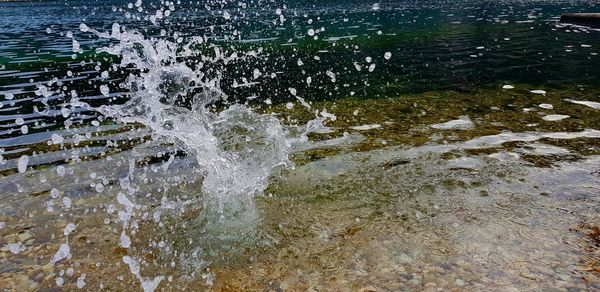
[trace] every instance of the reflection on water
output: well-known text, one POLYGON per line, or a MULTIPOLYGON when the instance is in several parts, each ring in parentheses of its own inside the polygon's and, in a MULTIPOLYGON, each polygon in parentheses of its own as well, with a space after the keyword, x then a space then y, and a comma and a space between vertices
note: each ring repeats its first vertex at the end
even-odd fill
POLYGON ((600 183, 600 118, 599 31, 557 23, 560 13, 593 10, 594 1, 563 3, 463 1, 385 2, 344 1, 283 3, 137 3, 72 1, 68 2, 0 3, 0 235, 0 289, 20 291, 42 289, 121 289, 134 286, 144 290, 332 290, 563 289, 570 290, 599 289, 598 214, 600 183))

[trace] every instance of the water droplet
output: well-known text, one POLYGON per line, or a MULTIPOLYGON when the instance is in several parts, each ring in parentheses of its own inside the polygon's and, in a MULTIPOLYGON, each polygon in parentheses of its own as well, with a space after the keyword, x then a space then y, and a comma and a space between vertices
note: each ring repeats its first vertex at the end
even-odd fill
POLYGON ((63 197, 63 200, 62 200, 64 207, 68 209, 71 208, 72 204, 72 200, 68 197, 63 197))
POLYGON ((106 85, 100 85, 100 91, 102 95, 108 97, 110 92, 109 87, 106 85))
POLYGON ((52 198, 54 199, 58 198, 59 194, 59 193, 58 189, 54 188, 52 188, 50 193, 52 198))
POLYGON ((17 168, 19 173, 25 173, 26 171, 29 160, 29 156, 25 155, 23 155, 18 159, 17 164, 17 168))

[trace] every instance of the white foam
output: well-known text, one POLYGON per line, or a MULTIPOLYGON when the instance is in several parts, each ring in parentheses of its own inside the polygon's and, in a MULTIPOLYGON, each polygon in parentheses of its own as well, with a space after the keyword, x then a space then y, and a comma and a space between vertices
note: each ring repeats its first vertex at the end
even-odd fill
POLYGON ((600 109, 600 102, 586 101, 569 100, 565 100, 567 101, 575 104, 584 105, 590 107, 594 109, 600 109))
POLYGON ((361 131, 365 131, 379 128, 383 127, 379 124, 365 124, 367 125, 363 125, 350 127, 351 129, 361 131))
POLYGON ((531 90, 530 92, 534 94, 542 95, 546 95, 547 92, 543 90, 531 90))
POLYGON ((468 130, 473 128, 474 127, 474 123, 470 120, 470 118, 466 116, 463 116, 456 120, 453 120, 443 123, 436 124, 429 126, 435 129, 448 130, 468 130))
POLYGON ((541 118, 544 120, 547 121, 559 121, 570 117, 567 115, 553 114, 555 115, 547 115, 541 118))

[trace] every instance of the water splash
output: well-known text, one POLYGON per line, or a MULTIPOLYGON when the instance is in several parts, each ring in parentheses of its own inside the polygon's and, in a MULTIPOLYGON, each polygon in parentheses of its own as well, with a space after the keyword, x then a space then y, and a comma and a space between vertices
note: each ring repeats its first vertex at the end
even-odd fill
POLYGON ((130 98, 125 104, 104 106, 97 109, 104 115, 126 123, 140 123, 150 128, 158 136, 176 144, 195 157, 204 175, 203 190, 207 207, 215 207, 221 217, 226 216, 225 208, 237 209, 247 205, 253 196, 262 192, 266 186, 268 176, 274 167, 289 164, 288 155, 290 143, 281 124, 275 117, 256 113, 246 105, 217 106, 216 102, 228 99, 219 87, 221 76, 211 77, 204 73, 201 60, 215 64, 238 58, 234 56, 226 57, 221 54, 219 48, 213 45, 213 56, 200 56, 198 51, 193 51, 192 47, 204 43, 203 38, 195 37, 188 43, 182 46, 170 41, 147 39, 138 32, 124 30, 116 23, 110 34, 90 30, 100 37, 119 41, 113 45, 98 50, 122 57, 120 67, 134 67, 138 74, 130 74, 124 83, 130 92, 130 98), (196 57, 190 63, 181 57, 196 57))
MULTIPOLYGON (((105 116, 123 123, 139 123, 150 129, 155 140, 176 145, 196 160, 202 178, 201 201, 202 207, 197 218, 185 226, 186 244, 182 247, 173 246, 168 257, 179 256, 181 264, 197 269, 207 267, 205 257, 210 257, 210 246, 231 249, 249 242, 247 238, 252 237, 259 219, 253 204, 253 198, 263 192, 267 186, 269 177, 274 169, 292 165, 288 158, 292 144, 307 141, 307 134, 323 127, 323 122, 336 117, 324 111, 315 111, 317 116, 293 136, 275 116, 256 112, 246 105, 228 102, 227 97, 220 87, 222 77, 219 68, 234 60, 242 60, 248 56, 254 56, 254 52, 235 52, 227 57, 216 44, 209 44, 206 37, 190 37, 187 42, 179 40, 174 42, 164 39, 151 39, 134 30, 127 30, 115 23, 110 33, 97 31, 81 24, 80 29, 110 41, 111 45, 98 49, 98 53, 107 53, 121 58, 119 66, 131 72, 121 86, 128 90, 129 98, 124 104, 104 105, 95 109, 105 116)), ((137 210, 142 208, 135 199, 136 187, 131 185, 133 177, 121 180, 122 187, 127 194, 119 193, 118 202, 124 209, 118 213, 122 225, 121 246, 129 249, 132 245, 132 240, 127 233, 134 234, 139 225, 134 222, 137 210)), ((153 291, 164 277, 159 275, 153 279, 142 277, 136 256, 122 259, 130 266, 132 273, 142 282, 144 290, 153 291)), ((292 94, 306 109, 311 107, 294 89, 292 94)), ((100 86, 101 93, 106 96, 115 85, 110 83, 100 86)), ((163 170, 167 173, 173 158, 163 164, 163 170)), ((133 161, 130 161, 130 176, 133 176, 133 161)), ((163 206, 172 210, 174 206, 163 206)))

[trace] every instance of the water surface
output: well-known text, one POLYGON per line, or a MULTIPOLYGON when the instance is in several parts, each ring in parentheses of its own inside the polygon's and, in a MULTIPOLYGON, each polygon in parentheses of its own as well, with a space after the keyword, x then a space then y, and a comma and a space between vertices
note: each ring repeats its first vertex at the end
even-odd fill
POLYGON ((598 10, 595 1, 389 1, 300 1, 296 3, 197 3, 145 2, 140 5, 118 1, 0 2, 0 235, 0 288, 10 290, 82 289, 207 290, 496 290, 600 290, 598 242, 598 196, 600 189, 600 117, 599 30, 559 24, 560 13, 598 10), (137 31, 148 46, 135 45, 111 54, 97 49, 121 44, 126 37, 102 37, 90 31, 115 32, 137 31), (141 59, 122 67, 120 61, 138 50, 144 53, 141 59), (161 41, 172 42, 174 49, 160 48, 161 41), (154 63, 149 51, 162 52, 154 63), (170 16, 155 19, 157 9, 170 16), (203 42, 186 48, 201 35, 203 42), (142 111, 134 105, 148 106, 154 110, 142 111), (204 85, 204 80, 218 80, 218 84, 204 85), (115 111, 101 110, 101 106, 114 106, 115 111), (158 82, 144 87, 140 81, 158 82))

